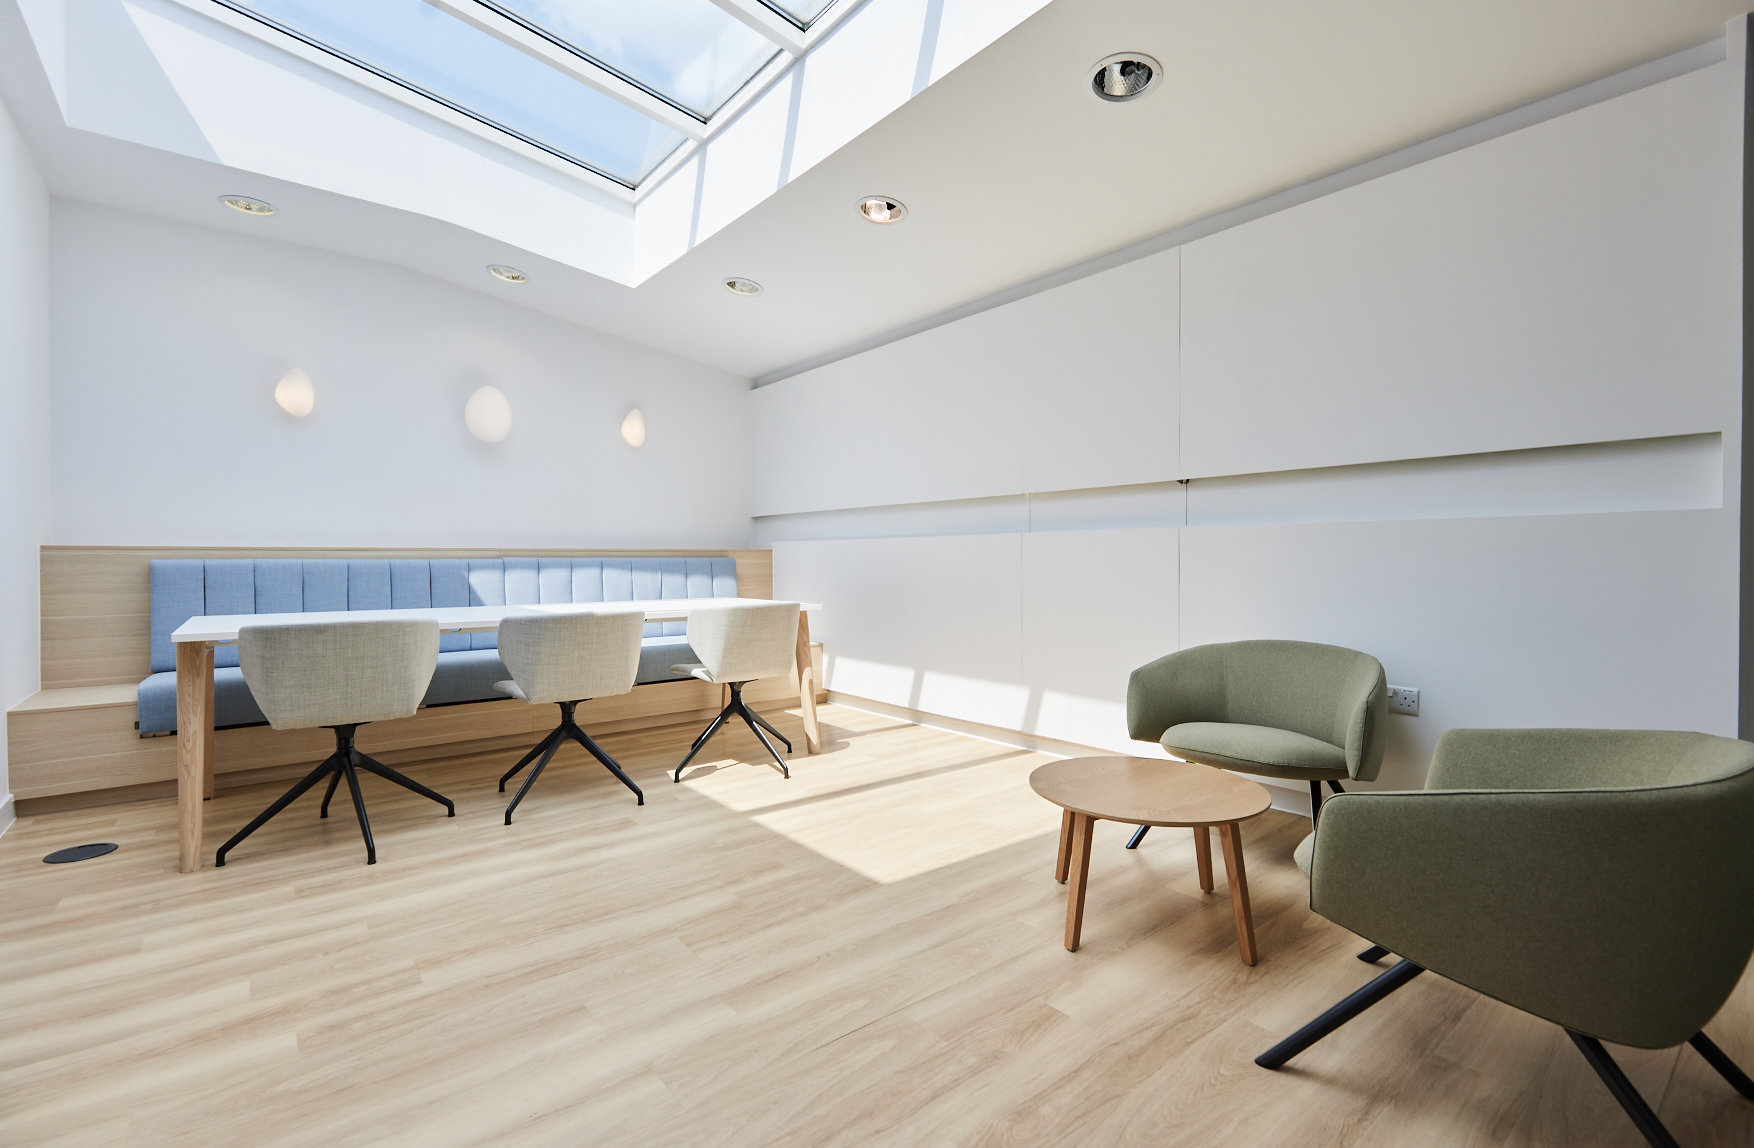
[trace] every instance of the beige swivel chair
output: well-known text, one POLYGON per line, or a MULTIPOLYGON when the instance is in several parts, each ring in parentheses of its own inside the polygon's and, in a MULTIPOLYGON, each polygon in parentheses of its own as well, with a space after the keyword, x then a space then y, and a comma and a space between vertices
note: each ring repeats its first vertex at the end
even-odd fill
MULTIPOLYGON (((1133 739, 1158 741, 1175 757, 1223 769, 1309 782, 1313 819, 1321 816, 1323 783, 1341 794, 1340 779, 1375 780, 1385 750, 1386 675, 1377 658, 1338 646, 1287 640, 1259 640, 1202 645, 1170 654, 1133 671, 1128 686, 1128 726, 1133 739)), ((1135 849, 1148 829, 1142 825, 1126 846, 1135 849)))
POLYGON ((499 656, 514 677, 494 684, 497 690, 530 704, 559 704, 562 722, 499 780, 499 791, 532 760, 539 759, 505 811, 505 825, 567 736, 578 742, 635 793, 641 806, 644 794, 619 765, 576 724, 575 709, 581 701, 630 693, 637 675, 645 613, 637 608, 573 614, 529 613, 509 616, 501 621, 498 638, 499 656))
POLYGON ((1255 1060, 1274 1070, 1426 970, 1561 1026, 1652 1146, 1674 1148, 1674 1140, 1601 1043, 1653 1049, 1688 1043, 1741 1095, 1754 1101, 1754 1083, 1703 1031, 1744 976, 1754 945, 1754 744, 1700 733, 1570 729, 1451 729, 1438 742, 1423 791, 1355 793, 1332 799, 1315 833, 1296 849, 1296 861, 1311 876, 1311 910, 1376 943, 1366 954, 1398 953, 1402 961, 1255 1060))
POLYGON ((672 666, 672 672, 687 673, 706 681, 730 686, 731 701, 699 737, 674 772, 673 781, 679 782, 682 770, 731 716, 740 716, 771 753, 786 777, 790 774, 784 759, 766 735, 770 733, 792 751, 792 745, 779 731, 742 701, 742 688, 752 680, 789 675, 795 664, 800 605, 793 601, 730 606, 697 608, 690 613, 687 625, 688 645, 702 661, 672 666))
POLYGON ((216 866, 225 866, 227 853, 327 775, 330 780, 319 814, 326 819, 330 802, 342 777, 346 778, 371 865, 376 863, 375 844, 356 773, 362 768, 446 806, 448 816, 455 816, 454 802, 359 752, 353 745, 358 725, 414 715, 435 671, 439 642, 438 624, 430 619, 392 620, 242 626, 238 635, 239 659, 245 683, 274 730, 326 727, 336 732, 336 752, 217 850, 216 866))

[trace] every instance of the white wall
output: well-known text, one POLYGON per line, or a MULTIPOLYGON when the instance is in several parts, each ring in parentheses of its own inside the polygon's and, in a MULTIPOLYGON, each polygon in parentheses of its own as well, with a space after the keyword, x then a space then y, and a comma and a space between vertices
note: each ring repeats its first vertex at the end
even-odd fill
POLYGON ((75 202, 53 201, 53 543, 146 545, 731 546, 750 540, 746 380, 382 263, 75 202), (463 427, 463 403, 482 384, 494 384, 511 399, 514 429, 498 444, 479 443, 463 427), (296 365, 313 379, 317 407, 302 421, 283 413, 271 398, 276 379, 296 365), (618 424, 635 405, 645 412, 649 437, 638 451, 620 441, 618 424))
POLYGON ((753 392, 757 426, 795 446, 756 455, 757 537, 775 540, 777 594, 825 602, 814 628, 827 644, 829 688, 917 710, 1100 747, 1126 750, 1125 683, 1131 669, 1177 647, 1269 636, 1338 643, 1378 655, 1394 683, 1422 689, 1421 716, 1394 716, 1382 785, 1418 785, 1438 733, 1453 726, 1579 725, 1736 731, 1740 436, 1741 58, 1733 58, 1561 116, 753 392))
MULTIPOLYGON (((35 164, 4 105, 0 103, 0 266, 7 270, 0 278, 0 439, 0 712, 30 695, 39 687, 38 547, 47 535, 49 523, 50 439, 49 195, 35 164)), ((4 744, 0 744, 0 832, 13 821, 4 744)))

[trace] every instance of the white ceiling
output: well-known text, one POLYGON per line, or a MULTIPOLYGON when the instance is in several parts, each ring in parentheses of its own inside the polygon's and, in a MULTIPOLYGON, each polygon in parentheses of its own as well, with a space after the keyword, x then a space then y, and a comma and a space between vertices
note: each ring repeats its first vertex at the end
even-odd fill
POLYGON ((0 0, 0 87, 55 194, 385 260, 753 378, 870 338, 1211 215, 1716 36, 1747 0, 1476 0, 1460 5, 1409 4, 1404 0, 1225 0, 1057 0, 635 289, 436 220, 65 127, 13 0, 0 0), (1098 58, 1129 49, 1154 55, 1167 69, 1160 88, 1135 104, 1107 105, 1088 93, 1085 75, 1098 58), (902 198, 912 213, 901 226, 875 227, 857 217, 854 201, 873 192, 902 198), (282 209, 271 221, 240 217, 215 204, 219 193, 258 194, 282 209), (755 300, 732 297, 719 283, 730 274, 758 279, 768 290, 755 300), (532 281, 516 288, 491 279, 481 268, 496 261, 523 267, 532 281))

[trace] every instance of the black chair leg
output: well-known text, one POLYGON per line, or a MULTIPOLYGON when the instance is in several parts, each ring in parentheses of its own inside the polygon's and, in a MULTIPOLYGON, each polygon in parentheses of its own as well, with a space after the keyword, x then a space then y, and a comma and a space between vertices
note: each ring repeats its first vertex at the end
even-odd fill
POLYGON ((1739 1093, 1746 1098, 1754 1099, 1754 1081, 1738 1066, 1712 1041, 1701 1031, 1689 1038, 1689 1042, 1704 1059, 1739 1093))
POLYGON ((500 778, 498 787, 500 792, 504 792, 506 782, 517 774, 561 737, 563 732, 563 728, 557 728, 540 741, 515 765, 500 778))
POLYGON ((224 867, 227 853, 238 844, 266 823, 333 770, 340 770, 341 755, 337 753, 326 760, 252 821, 244 828, 232 836, 216 853, 216 867, 224 867))
POLYGON ((1255 1063, 1264 1068, 1279 1069, 1291 1059, 1389 995, 1425 970, 1408 960, 1403 960, 1255 1059, 1255 1063))
POLYGON ((788 739, 760 714, 745 706, 747 715, 785 745, 787 752, 793 752, 793 745, 788 739))
POLYGON ((631 790, 637 795, 639 805, 644 805, 643 792, 639 786, 632 781, 615 760, 603 750, 577 724, 566 727, 566 731, 605 766, 631 790))
POLYGON ((1144 838, 1150 827, 1147 825, 1140 825, 1132 835, 1124 848, 1131 849, 1136 849, 1144 838))
POLYGON ((341 773, 338 769, 332 774, 320 808, 320 818, 327 818, 330 803, 341 779, 341 773))
POLYGON ((695 742, 688 753, 675 769, 673 775, 673 782, 679 782, 681 773, 688 763, 693 759, 709 740, 724 724, 733 712, 731 707, 726 707, 712 722, 699 738, 695 742))
POLYGON ((1346 792, 1337 780, 1329 780, 1327 783, 1335 794, 1343 794, 1346 792))
POLYGON ((455 817, 455 805, 450 799, 355 750, 353 754, 355 765, 403 787, 419 794, 446 807, 448 816, 455 817))
POLYGON ((1623 1109, 1653 1148, 1678 1148, 1678 1144, 1598 1039, 1566 1029, 1568 1035, 1623 1109))
POLYGON ((1311 781, 1309 784, 1311 796, 1312 816, 1312 825, 1319 822, 1319 813, 1322 801, 1322 790, 1320 781, 1311 781))
POLYGON ((560 745, 560 738, 556 736, 543 753, 504 812, 504 824, 510 826, 513 813, 529 791, 560 745))
POLYGON ((783 757, 768 739, 759 725, 752 718, 751 712, 744 708, 741 715, 744 719, 747 725, 772 755, 781 768, 783 777, 789 778, 789 769, 783 757))
POLYGON ((1375 964, 1383 957, 1389 955, 1389 950, 1381 946, 1374 944, 1357 954, 1358 959, 1367 963, 1375 964))
POLYGON ((368 865, 376 864, 375 845, 358 780, 357 773, 350 759, 343 757, 342 766, 347 780, 361 830, 368 852, 368 865))

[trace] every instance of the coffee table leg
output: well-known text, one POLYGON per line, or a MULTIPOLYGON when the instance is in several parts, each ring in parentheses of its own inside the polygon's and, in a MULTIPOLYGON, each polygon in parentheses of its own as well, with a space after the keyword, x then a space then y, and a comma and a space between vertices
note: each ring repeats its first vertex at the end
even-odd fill
POLYGON ((1247 887, 1239 825, 1232 823, 1219 826, 1231 900, 1241 958, 1246 965, 1254 966, 1258 959, 1247 887))
POLYGON ((1070 862, 1065 945, 1068 951, 1077 951, 1080 945, 1082 920, 1084 908, 1094 818, 1087 815, 1074 813, 1072 817, 1072 836, 1070 844, 1070 862))
POLYGON ((1192 829, 1195 845, 1199 885, 1203 892, 1212 893, 1214 887, 1210 841, 1209 836, 1209 826, 1196 826, 1192 829))
POLYGON ((1067 882, 1070 857, 1074 813, 1069 809, 1064 809, 1063 812, 1055 874, 1055 880, 1062 884, 1067 882))

